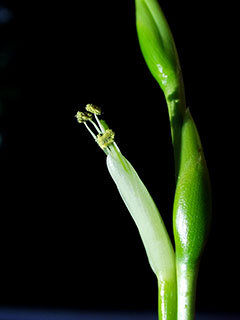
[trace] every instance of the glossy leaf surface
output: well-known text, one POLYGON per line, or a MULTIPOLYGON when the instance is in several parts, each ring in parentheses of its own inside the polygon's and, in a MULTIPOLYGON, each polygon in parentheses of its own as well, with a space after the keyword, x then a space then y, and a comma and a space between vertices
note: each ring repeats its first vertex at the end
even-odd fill
POLYGON ((189 110, 187 110, 182 129, 181 152, 181 158, 179 175, 176 190, 174 204, 174 215, 173 220, 177 259, 188 261, 192 263, 196 263, 200 257, 207 239, 211 217, 211 195, 208 171, 201 144, 197 130, 189 110))

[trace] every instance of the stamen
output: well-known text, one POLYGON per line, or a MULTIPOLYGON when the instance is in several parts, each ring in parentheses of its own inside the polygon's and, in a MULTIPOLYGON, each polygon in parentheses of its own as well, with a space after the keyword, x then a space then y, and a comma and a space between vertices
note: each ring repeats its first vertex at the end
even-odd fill
POLYGON ((105 129, 98 118, 96 114, 94 114, 95 119, 99 126, 103 134, 106 130, 105 129))
POLYGON ((102 149, 105 149, 106 148, 114 142, 115 133, 110 129, 108 129, 102 134, 98 134, 97 139, 97 141, 99 145, 102 149))
POLYGON ((91 135, 98 144, 103 151, 108 155, 109 153, 113 151, 120 152, 117 146, 114 141, 115 134, 112 130, 108 128, 107 124, 103 120, 99 120, 97 115, 101 114, 101 110, 99 107, 89 104, 85 107, 87 111, 84 112, 78 111, 76 115, 77 121, 80 123, 84 123, 85 126, 91 135), (89 121, 93 125, 96 130, 98 134, 96 135, 90 128, 86 122, 89 121), (94 116, 95 119, 93 119, 93 114, 94 116))
POLYGON ((101 115, 101 108, 95 105, 91 104, 87 104, 86 106, 86 110, 92 113, 97 115, 101 115))
POLYGON ((78 111, 75 117, 76 117, 78 122, 81 123, 85 123, 87 121, 92 119, 93 115, 89 112, 84 112, 78 111))
POLYGON ((94 121, 90 120, 90 121, 95 128, 99 134, 103 133, 101 131, 94 121))
POLYGON ((90 133, 94 139, 96 141, 97 141, 97 137, 92 131, 89 127, 85 121, 84 124, 85 125, 87 129, 90 133))
MULTIPOLYGON (((93 114, 94 114, 95 119, 98 125, 102 132, 103 134, 105 131, 105 130, 98 118, 98 117, 96 116, 101 115, 101 108, 95 105, 91 104, 87 104, 85 108, 87 111, 93 114)), ((95 127, 99 133, 100 133, 98 129, 96 127, 94 123, 94 125, 95 127)))

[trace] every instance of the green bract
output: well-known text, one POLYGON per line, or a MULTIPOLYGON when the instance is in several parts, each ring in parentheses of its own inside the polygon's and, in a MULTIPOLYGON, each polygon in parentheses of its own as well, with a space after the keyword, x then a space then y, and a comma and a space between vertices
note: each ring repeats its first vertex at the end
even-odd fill
POLYGON ((211 197, 209 175, 200 140, 197 130, 189 110, 187 110, 184 120, 182 131, 181 156, 180 168, 175 195, 173 217, 177 259, 189 263, 194 264, 198 262, 204 247, 208 235, 211 216, 211 197))
POLYGON ((208 235, 211 217, 211 195, 209 175, 200 140, 197 130, 189 110, 187 110, 182 129, 181 158, 180 167, 176 190, 175 194, 173 216, 174 235, 176 248, 176 260, 178 288, 178 320, 192 320, 194 317, 195 294, 197 277, 200 258, 204 248, 208 235))

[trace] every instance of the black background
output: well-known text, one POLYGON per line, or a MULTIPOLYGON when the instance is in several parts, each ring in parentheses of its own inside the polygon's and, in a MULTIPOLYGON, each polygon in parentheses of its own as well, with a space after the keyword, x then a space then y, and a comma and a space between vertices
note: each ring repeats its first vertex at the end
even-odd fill
MULTIPOLYGON (((102 309, 127 310, 157 310, 157 284, 149 265, 136 228, 121 199, 106 169, 104 153, 97 147, 83 126, 78 125, 73 115, 87 103, 96 103, 104 109, 104 118, 116 133, 116 140, 124 155, 130 160, 149 190, 157 204, 171 236, 172 230, 171 214, 174 191, 173 157, 167 110, 161 90, 147 69, 139 48, 135 26, 134 1, 92 1, 45 2, 39 1, 0 2, 1 6, 9 8, 12 16, 9 22, 0 24, 0 56, 3 61, 0 65, 1 151, 0 294, 1 306, 54 307, 98 310, 102 309)), ((198 311, 238 311, 239 263, 238 235, 239 231, 238 186, 238 94, 237 21, 231 3, 223 4, 206 1, 197 2, 161 0, 161 4, 173 32, 180 58, 185 82, 187 100, 199 130, 211 176, 213 191, 213 224, 208 244, 201 263, 196 304, 198 311)))

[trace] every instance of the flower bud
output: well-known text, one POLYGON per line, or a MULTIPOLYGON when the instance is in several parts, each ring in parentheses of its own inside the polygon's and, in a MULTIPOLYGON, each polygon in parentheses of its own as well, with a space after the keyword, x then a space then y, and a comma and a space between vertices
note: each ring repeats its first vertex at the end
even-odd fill
POLYGON ((165 17, 159 5, 157 0, 136 0, 136 23, 138 36, 141 49, 146 62, 152 74, 159 84, 164 92, 166 96, 173 95, 177 88, 178 88, 181 81, 181 71, 178 56, 173 37, 165 17))

